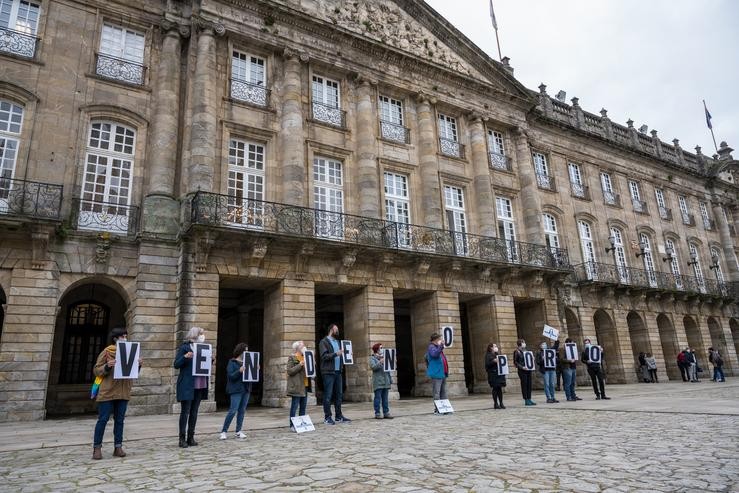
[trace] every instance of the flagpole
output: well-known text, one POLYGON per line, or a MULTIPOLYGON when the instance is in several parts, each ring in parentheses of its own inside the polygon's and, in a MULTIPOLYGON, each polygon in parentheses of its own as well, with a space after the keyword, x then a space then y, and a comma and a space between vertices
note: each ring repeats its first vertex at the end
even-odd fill
POLYGON ((498 30, 496 26, 495 31, 495 32, 497 47, 499 55, 499 61, 503 62, 502 61, 502 58, 500 44, 498 34, 498 30))
POLYGON ((499 57, 499 61, 502 62, 502 57, 499 39, 497 22, 494 11, 492 0, 489 0, 489 5, 491 22, 493 27, 495 31, 496 41, 499 57))
MULTIPOLYGON (((715 149, 718 154, 718 149, 714 133, 712 126, 712 124, 709 124, 709 129, 711 133, 715 149)), ((707 109, 706 102, 705 104, 705 99, 703 99, 704 109, 704 110, 707 115, 711 115, 710 114, 707 109)), ((711 120, 707 120, 707 123, 710 123, 710 121, 711 120)))

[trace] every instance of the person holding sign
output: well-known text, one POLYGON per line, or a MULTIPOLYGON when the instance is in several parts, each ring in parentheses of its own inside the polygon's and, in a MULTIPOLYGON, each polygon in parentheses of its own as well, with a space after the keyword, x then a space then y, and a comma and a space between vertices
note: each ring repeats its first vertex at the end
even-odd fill
POLYGON ((581 356, 581 361, 587 364, 587 370, 591 380, 594 392, 596 396, 596 400, 604 399, 605 400, 611 400, 605 395, 604 380, 604 374, 602 368, 602 364, 603 352, 601 347, 596 345, 592 345, 590 339, 585 339, 584 342, 585 347, 581 356))
POLYGON ((321 361, 321 371, 323 383, 323 405, 325 418, 323 424, 333 425, 337 422, 342 423, 348 423, 352 421, 343 415, 341 409, 343 394, 342 372, 343 364, 342 356, 344 351, 340 347, 340 343, 338 338, 339 330, 337 324, 329 324, 327 336, 322 339, 319 344, 319 348, 321 361), (331 408, 331 403, 333 397, 336 420, 332 419, 331 408))
POLYGON ((526 341, 520 338, 517 343, 517 348, 514 352, 514 364, 517 370, 520 381, 522 396, 526 406, 532 406, 537 404, 531 400, 532 386, 532 373, 535 368, 533 354, 531 351, 526 351, 526 341))
POLYGON ((374 404, 375 419, 394 419, 390 414, 388 396, 392 382, 391 373, 385 370, 385 365, 382 343, 377 343, 372 346, 373 353, 370 358, 370 368, 372 371, 372 383, 374 395, 373 406, 374 404), (382 416, 380 413, 380 406, 382 403, 382 416))
POLYGON ((556 398, 555 390, 557 359, 557 353, 560 341, 556 340, 552 348, 549 348, 547 342, 542 342, 540 346, 540 350, 537 357, 537 361, 539 366, 539 370, 543 377, 545 394, 547 399, 546 403, 560 403, 556 398))
MULTIPOLYGON (((176 397, 181 406, 179 421, 179 447, 185 448, 198 445, 194 438, 195 429, 199 408, 201 401, 207 399, 208 393, 208 376, 193 375, 193 364, 196 359, 199 365, 202 359, 207 359, 207 356, 198 350, 201 354, 196 356, 196 345, 206 346, 204 329, 197 327, 191 327, 183 343, 177 351, 173 366, 179 370, 176 391, 176 397)), ((208 363, 212 364, 212 359, 208 359, 208 363)))
MULTIPOLYGON (((427 376, 431 379, 433 396, 434 401, 443 400, 447 400, 446 387, 446 379, 449 373, 448 360, 443 352, 444 344, 442 335, 435 333, 431 336, 425 357, 427 362, 427 376)), ((434 403, 434 414, 449 414, 447 413, 440 413, 434 403)))
POLYGON ((583 400, 577 396, 575 390, 576 386, 576 363, 578 359, 577 345, 569 338, 565 339, 564 357, 562 363, 562 368, 564 384, 564 389, 567 401, 572 401, 583 400))
POLYGON ((236 423, 235 438, 244 439, 248 436, 242 432, 242 427, 245 413, 249 400, 252 387, 251 382, 244 382, 243 377, 245 370, 243 359, 244 352, 249 350, 247 344, 242 342, 236 345, 233 352, 233 357, 229 360, 226 371, 226 393, 230 399, 230 408, 225 418, 220 436, 220 440, 227 440, 227 433, 234 416, 237 418, 236 423))
MULTIPOLYGON (((501 357, 498 346, 493 343, 489 343, 487 349, 485 356, 485 366, 488 376, 488 381, 492 391, 492 397, 494 401, 494 409, 506 409, 503 403, 503 398, 502 387, 506 387, 506 376, 500 370, 502 369, 500 365, 501 361, 501 357)), ((505 366, 507 367, 507 361, 505 366)))
MULTIPOLYGON (((123 439, 124 419, 130 397, 133 380, 129 378, 114 378, 113 369, 116 364, 117 342, 122 341, 127 341, 127 330, 123 328, 114 328, 111 332, 111 345, 107 346, 99 355, 93 368, 96 379, 93 388, 93 393, 97 403, 98 411, 98 419, 94 430, 93 449, 93 459, 98 460, 102 459, 102 445, 105 429, 112 413, 114 418, 114 451, 112 455, 125 458, 126 454, 122 447, 123 439)), ((138 359, 139 367, 142 360, 138 359)))
MULTIPOLYGON (((290 418, 297 416, 304 416, 306 412, 307 400, 307 394, 309 387, 309 381, 305 371, 305 359, 304 355, 305 347, 303 341, 297 341, 292 344, 292 348, 294 353, 287 358, 287 388, 286 393, 291 399, 290 418)), ((290 428, 293 428, 292 419, 289 419, 290 428)))

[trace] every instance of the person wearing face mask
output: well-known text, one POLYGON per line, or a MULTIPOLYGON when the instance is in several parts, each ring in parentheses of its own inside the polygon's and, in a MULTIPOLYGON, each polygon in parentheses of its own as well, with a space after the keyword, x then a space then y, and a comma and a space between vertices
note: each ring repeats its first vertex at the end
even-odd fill
MULTIPOLYGON (((604 376, 601 363, 595 363, 588 362, 589 357, 587 356, 592 345, 590 339, 584 339, 584 348, 581 355, 581 361, 587 365, 587 370, 590 377, 594 392, 596 396, 596 400, 604 399, 605 400, 610 400, 610 398, 605 395, 604 380, 604 376)), ((603 352, 601 352, 601 362, 603 358, 603 352)))
POLYGON ((393 419, 390 413, 388 398, 389 391, 392 384, 391 373, 384 370, 384 357, 381 343, 377 343, 372 346, 373 353, 370 358, 370 368, 372 371, 372 383, 374 395, 373 406, 376 419, 393 419), (382 416, 379 412, 382 405, 382 416))
POLYGON ((531 400, 532 384, 532 370, 527 370, 524 359, 524 352, 526 348, 526 344, 523 339, 519 339, 517 343, 517 348, 514 352, 514 364, 516 367, 520 381, 522 396, 526 406, 532 406, 537 404, 531 400))
POLYGON ((247 344, 242 342, 236 345, 233 352, 231 361, 229 360, 226 371, 226 393, 229 397, 230 405, 228 413, 226 414, 219 439, 222 440, 227 440, 227 433, 234 416, 237 418, 236 422, 235 437, 241 439, 247 438, 247 435, 243 433, 242 429, 245 413, 249 400, 252 387, 252 382, 244 382, 243 379, 245 368, 243 360, 243 353, 249 350, 247 344))
MULTIPOLYGON (((305 346, 303 341, 297 341, 292 344, 293 354, 288 357, 287 362, 287 372, 288 376, 287 387, 287 395, 291 397, 290 418, 299 416, 304 416, 306 412, 307 400, 307 394, 310 384, 310 382, 305 373, 305 360, 304 356, 305 346)), ((290 421, 290 428, 293 429, 293 424, 291 418, 290 421)))
POLYGON ((205 343, 204 329, 197 327, 192 327, 187 334, 185 339, 177 351, 173 366, 179 370, 176 391, 176 397, 181 406, 179 421, 179 447, 184 448, 198 445, 194 438, 195 428, 201 401, 207 399, 208 393, 208 378, 203 376, 192 376, 192 368, 195 343, 205 343))
POLYGON ((498 346, 493 343, 489 343, 487 349, 485 356, 485 366, 488 376, 488 381, 492 391, 492 395, 494 403, 494 409, 506 409, 503 403, 503 396, 502 387, 506 387, 506 376, 498 373, 498 357, 500 354, 498 346))
POLYGON ((343 363, 342 356, 344 351, 340 348, 339 331, 337 324, 330 324, 327 332, 327 336, 322 339, 319 344, 319 349, 321 361, 321 372, 323 384, 323 405, 325 418, 323 424, 332 425, 339 423, 348 423, 352 421, 342 414, 341 406, 343 397, 343 388, 342 373, 343 363), (334 402, 336 420, 332 419, 331 406, 332 398, 334 402))
POLYGON ((559 347, 559 341, 557 340, 552 347, 555 351, 555 368, 545 368, 544 363, 544 354, 545 350, 549 349, 547 342, 542 342, 537 357, 537 361, 540 373, 542 374, 544 385, 545 394, 547 399, 546 403, 560 403, 556 398, 555 392, 556 374, 556 369, 558 357, 556 352, 559 347))
MULTIPOLYGON (((573 401, 582 400, 576 394, 575 387, 576 389, 576 359, 566 359, 562 361, 562 368, 564 384, 564 389, 567 401, 573 401)), ((565 340, 565 344, 573 342, 569 337, 565 340)))

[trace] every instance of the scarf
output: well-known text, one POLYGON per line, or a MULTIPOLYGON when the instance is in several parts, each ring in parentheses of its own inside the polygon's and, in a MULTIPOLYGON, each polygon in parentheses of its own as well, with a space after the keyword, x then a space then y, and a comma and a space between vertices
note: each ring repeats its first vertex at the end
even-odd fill
MULTIPOLYGON (((93 384, 91 388, 90 398, 94 400, 98 396, 99 389, 104 377, 102 376, 95 376, 93 384)), ((106 353, 105 361, 106 365, 112 356, 114 360, 116 352, 116 345, 113 344, 109 346, 103 351, 106 353)))
POLYGON ((448 376, 449 372, 449 368, 447 359, 445 355, 442 350, 441 354, 444 370, 445 377, 446 376, 448 376))

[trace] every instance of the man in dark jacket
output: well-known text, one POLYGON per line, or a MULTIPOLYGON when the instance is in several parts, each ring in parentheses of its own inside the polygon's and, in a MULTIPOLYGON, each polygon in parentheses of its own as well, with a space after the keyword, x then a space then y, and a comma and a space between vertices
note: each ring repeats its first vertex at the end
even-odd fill
POLYGON ((319 344, 319 348, 321 364, 321 371, 323 386, 323 405, 325 418, 323 424, 333 425, 337 422, 349 423, 351 420, 343 416, 341 409, 343 394, 342 369, 343 365, 342 355, 343 351, 340 346, 340 341, 338 337, 339 330, 337 325, 331 324, 328 328, 327 336, 322 339, 319 344), (336 420, 332 419, 331 406, 332 397, 334 402, 336 420))
MULTIPOLYGON (((589 352, 592 345, 590 339, 584 339, 584 345, 585 347, 581 354, 581 361, 587 365, 587 370, 591 380, 594 392, 596 396, 596 400, 604 399, 605 400, 610 400, 610 397, 605 396, 604 379, 604 375, 601 363, 597 363, 593 362, 589 362, 589 352)), ((603 357, 603 352, 601 352, 601 362, 603 357)))
POLYGON ((683 352, 685 355, 685 359, 688 371, 688 374, 690 382, 699 382, 698 378, 697 369, 698 368, 697 361, 693 351, 689 348, 686 348, 683 352))
POLYGON ((687 383, 689 380, 689 375, 688 366, 685 355, 685 351, 680 351, 677 356, 677 364, 679 369, 681 373, 682 381, 687 383))

